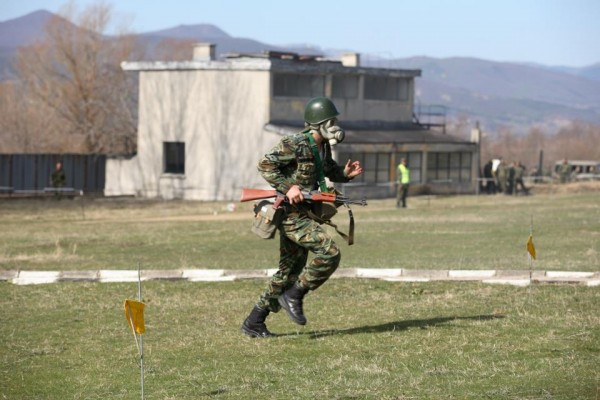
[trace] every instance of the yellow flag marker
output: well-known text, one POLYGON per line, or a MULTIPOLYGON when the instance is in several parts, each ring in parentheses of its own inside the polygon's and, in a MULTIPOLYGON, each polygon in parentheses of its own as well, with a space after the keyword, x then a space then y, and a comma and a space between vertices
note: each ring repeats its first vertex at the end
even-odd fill
POLYGON ((124 304, 125 314, 127 320, 130 326, 135 333, 142 334, 145 332, 144 317, 144 303, 132 300, 125 300, 124 304))
POLYGON ((531 258, 535 260, 536 258, 536 250, 533 241, 533 237, 530 233, 526 246, 527 252, 530 254, 531 258))

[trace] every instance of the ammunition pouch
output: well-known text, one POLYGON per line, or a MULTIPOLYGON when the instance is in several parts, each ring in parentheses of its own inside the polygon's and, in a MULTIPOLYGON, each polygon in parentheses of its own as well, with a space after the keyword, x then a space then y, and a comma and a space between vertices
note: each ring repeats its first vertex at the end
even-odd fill
POLYGON ((255 204, 254 211, 255 215, 252 226, 251 231, 263 239, 273 239, 277 228, 278 228, 283 218, 284 210, 279 205, 280 201, 276 203, 268 200, 263 200, 255 204))

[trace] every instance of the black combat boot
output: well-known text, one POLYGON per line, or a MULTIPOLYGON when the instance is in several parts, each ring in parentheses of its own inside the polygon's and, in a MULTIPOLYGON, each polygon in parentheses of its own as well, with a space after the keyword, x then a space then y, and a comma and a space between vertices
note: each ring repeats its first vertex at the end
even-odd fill
POLYGON ((297 281, 293 286, 286 290, 278 299, 279 304, 286 310, 290 318, 296 323, 300 325, 305 325, 307 321, 303 313, 303 298, 309 290, 302 287, 297 281))
POLYGON ((265 338, 273 335, 269 332, 266 326, 265 321, 270 312, 269 310, 263 309, 256 305, 252 310, 248 317, 245 320, 241 328, 242 332, 251 337, 265 338))

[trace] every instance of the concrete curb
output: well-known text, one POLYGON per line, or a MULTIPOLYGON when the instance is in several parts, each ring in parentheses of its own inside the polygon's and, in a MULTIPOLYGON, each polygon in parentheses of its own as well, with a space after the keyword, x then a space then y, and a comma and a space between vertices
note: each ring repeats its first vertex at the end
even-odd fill
MULTIPOLYGON (((575 284, 593 287, 600 286, 600 272, 554 271, 494 270, 422 270, 371 268, 341 268, 331 278, 348 278, 377 279, 395 282, 467 281, 477 281, 488 284, 499 284, 521 286, 527 286, 531 284, 575 284)), ((0 281, 7 281, 17 285, 45 284, 60 282, 96 282, 105 283, 128 282, 138 282, 138 270, 102 270, 80 271, 26 271, 0 270, 0 281)), ((264 279, 275 273, 277 269, 243 270, 201 269, 185 269, 183 270, 145 270, 141 272, 141 281, 158 280, 180 280, 194 282, 209 282, 232 281, 247 279, 264 279)))

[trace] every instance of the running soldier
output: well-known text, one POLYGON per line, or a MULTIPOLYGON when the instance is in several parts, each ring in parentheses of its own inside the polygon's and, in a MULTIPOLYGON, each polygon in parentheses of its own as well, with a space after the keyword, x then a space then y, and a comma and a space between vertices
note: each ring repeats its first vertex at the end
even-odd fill
POLYGON ((345 133, 337 124, 338 111, 332 101, 325 97, 318 97, 307 101, 304 114, 305 128, 301 133, 285 137, 258 162, 258 169, 264 179, 276 190, 285 194, 287 201, 284 205, 285 214, 279 226, 280 238, 280 258, 277 272, 271 277, 265 290, 243 324, 241 330, 248 336, 262 338, 272 336, 266 326, 265 321, 270 312, 277 313, 282 307, 294 322, 300 325, 305 325, 307 321, 303 311, 303 298, 310 291, 314 291, 327 281, 340 264, 340 249, 321 225, 307 216, 310 205, 304 201, 303 192, 319 189, 323 192, 327 191, 324 176, 335 182, 347 182, 364 172, 359 162, 348 160, 344 166, 338 165, 332 158, 331 147, 344 139, 345 133), (307 264, 309 250, 316 256, 307 264))

